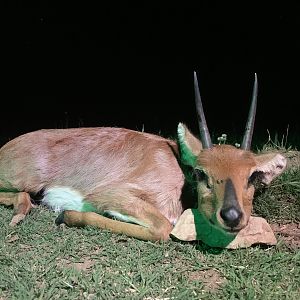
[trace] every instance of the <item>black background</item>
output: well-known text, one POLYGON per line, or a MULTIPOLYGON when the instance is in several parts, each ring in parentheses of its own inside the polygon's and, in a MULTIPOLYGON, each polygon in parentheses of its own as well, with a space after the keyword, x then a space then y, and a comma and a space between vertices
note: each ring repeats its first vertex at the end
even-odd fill
POLYGON ((223 133, 241 135, 246 121, 255 72, 258 76, 259 90, 255 134, 267 138, 267 129, 272 133, 285 134, 288 127, 291 136, 299 134, 298 107, 300 96, 300 13, 297 2, 240 1, 240 4, 226 1, 189 2, 185 5, 176 5, 162 1, 165 5, 130 4, 124 1, 108 6, 101 6, 101 1, 13 1, 5 1, 5 9, 1 12, 4 23, 2 27, 2 79, 0 133, 2 144, 20 134, 42 128, 58 128, 88 126, 120 126, 157 133, 168 136, 176 133, 177 122, 184 121, 197 135, 198 131, 194 104, 193 71, 197 72, 206 117, 210 131, 217 135, 223 133))

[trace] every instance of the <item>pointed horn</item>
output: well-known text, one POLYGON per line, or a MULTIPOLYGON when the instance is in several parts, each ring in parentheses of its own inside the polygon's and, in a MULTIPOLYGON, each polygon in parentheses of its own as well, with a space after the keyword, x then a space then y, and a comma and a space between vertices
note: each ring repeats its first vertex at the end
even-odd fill
POLYGON ((252 99, 251 106, 250 108, 247 122, 243 139, 241 147, 241 149, 246 150, 250 150, 253 132, 255 120, 256 111, 257 101, 257 96, 258 86, 257 79, 257 75, 255 72, 255 80, 253 88, 252 99))
POLYGON ((198 122, 199 122, 200 136, 203 148, 204 149, 208 149, 213 147, 211 140, 206 121, 204 114, 199 88, 198 83, 196 72, 194 70, 194 79, 195 99, 196 107, 198 122))

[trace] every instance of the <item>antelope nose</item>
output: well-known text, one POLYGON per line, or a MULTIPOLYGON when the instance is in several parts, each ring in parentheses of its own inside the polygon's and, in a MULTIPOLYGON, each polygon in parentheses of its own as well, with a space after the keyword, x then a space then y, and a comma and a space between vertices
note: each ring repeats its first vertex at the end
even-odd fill
POLYGON ((240 221, 242 216, 242 212, 238 209, 234 207, 227 207, 229 208, 221 209, 220 214, 221 217, 226 225, 232 228, 237 226, 238 225, 240 221))

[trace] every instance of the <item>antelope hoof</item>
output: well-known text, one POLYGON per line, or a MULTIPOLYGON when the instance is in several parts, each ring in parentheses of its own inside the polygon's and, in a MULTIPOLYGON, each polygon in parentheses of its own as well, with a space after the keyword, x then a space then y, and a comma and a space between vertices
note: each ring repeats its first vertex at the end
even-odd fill
POLYGON ((55 224, 58 226, 62 224, 65 224, 64 215, 64 211, 62 211, 58 216, 55 221, 55 224))
POLYGON ((26 215, 24 214, 17 214, 15 215, 14 215, 10 223, 9 222, 9 226, 13 227, 17 225, 19 223, 24 219, 26 215))

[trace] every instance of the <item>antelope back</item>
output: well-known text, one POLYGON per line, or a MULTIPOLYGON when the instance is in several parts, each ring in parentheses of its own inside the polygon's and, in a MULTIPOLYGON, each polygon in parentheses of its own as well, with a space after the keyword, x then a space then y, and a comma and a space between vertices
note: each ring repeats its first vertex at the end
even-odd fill
POLYGON ((177 186, 179 190, 184 181, 182 173, 174 153, 178 152, 176 142, 154 135, 121 128, 114 128, 100 127, 98 128, 84 128, 40 130, 22 135, 10 141, 0 149, 0 186, 2 190, 10 190, 26 191, 32 193, 37 193, 52 186, 63 186, 73 188, 81 192, 83 197, 88 197, 108 187, 112 190, 121 186, 125 189, 134 189, 142 191, 146 194, 161 194, 157 201, 162 200, 165 193, 177 186))

